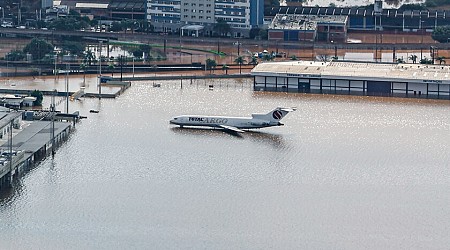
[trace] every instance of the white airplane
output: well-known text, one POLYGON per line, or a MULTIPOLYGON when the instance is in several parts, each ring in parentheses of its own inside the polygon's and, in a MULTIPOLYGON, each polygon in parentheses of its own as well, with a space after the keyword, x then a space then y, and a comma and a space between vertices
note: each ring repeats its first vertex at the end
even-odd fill
POLYGON ((283 108, 279 107, 266 114, 254 114, 250 117, 236 117, 214 116, 190 115, 185 115, 174 117, 171 121, 170 119, 170 124, 180 125, 180 127, 187 126, 197 126, 219 128, 230 131, 240 133, 245 132, 241 129, 251 129, 268 127, 275 126, 280 126, 284 125, 279 121, 290 112, 296 111, 296 108, 283 108))

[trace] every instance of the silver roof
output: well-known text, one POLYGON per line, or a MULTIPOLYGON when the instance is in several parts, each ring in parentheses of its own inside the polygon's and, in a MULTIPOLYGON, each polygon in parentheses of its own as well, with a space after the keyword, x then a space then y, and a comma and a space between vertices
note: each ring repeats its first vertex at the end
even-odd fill
POLYGON ((321 78, 336 79, 359 80, 369 80, 388 81, 409 82, 436 83, 441 83, 450 84, 450 66, 438 65, 408 64, 380 63, 354 62, 341 62, 337 61, 333 62, 296 61, 295 61, 287 62, 270 62, 258 64, 251 72, 252 75, 259 76, 276 76, 321 78))
POLYGON ((320 23, 331 23, 343 25, 346 25, 347 21, 347 16, 331 16, 333 15, 325 16, 310 15, 290 14, 277 14, 274 18, 269 26, 269 29, 282 29, 287 30, 285 29, 298 30, 316 30, 317 24, 320 23))

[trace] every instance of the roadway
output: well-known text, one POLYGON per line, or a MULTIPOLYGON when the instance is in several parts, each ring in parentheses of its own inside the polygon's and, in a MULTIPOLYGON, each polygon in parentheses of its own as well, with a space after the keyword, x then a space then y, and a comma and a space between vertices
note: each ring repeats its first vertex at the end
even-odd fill
MULTIPOLYGON (((376 49, 390 50, 394 48, 401 50, 413 50, 428 49, 432 46, 436 46, 440 49, 446 50, 450 49, 450 44, 446 43, 437 43, 431 40, 429 34, 421 35, 409 33, 389 34, 382 34, 366 33, 366 35, 371 35, 373 38, 380 37, 380 42, 373 40, 372 42, 358 43, 335 43, 313 42, 302 42, 296 41, 290 42, 247 39, 201 37, 197 38, 191 37, 182 37, 171 35, 150 34, 125 32, 103 32, 81 31, 60 31, 52 30, 30 29, 0 28, 0 34, 8 36, 15 35, 29 37, 42 37, 48 40, 58 37, 70 36, 79 37, 90 40, 101 40, 106 41, 110 40, 131 41, 135 41, 150 44, 164 44, 165 39, 168 46, 183 46, 204 47, 216 47, 220 50, 226 47, 232 47, 237 48, 236 42, 240 43, 242 49, 247 49, 252 51, 256 48, 293 49, 330 49, 371 50, 376 49), (406 42, 397 42, 392 39, 387 39, 390 37, 400 37, 411 36, 410 40, 406 42)), ((349 33, 350 38, 353 33, 349 33)))

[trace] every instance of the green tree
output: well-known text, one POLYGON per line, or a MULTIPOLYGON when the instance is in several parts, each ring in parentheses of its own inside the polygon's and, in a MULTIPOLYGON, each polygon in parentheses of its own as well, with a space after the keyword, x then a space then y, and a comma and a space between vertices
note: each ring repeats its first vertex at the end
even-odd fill
POLYGON ((126 20, 122 20, 121 24, 126 33, 128 29, 133 30, 134 28, 134 23, 133 21, 129 19, 124 19, 126 20))
POLYGON ((207 60, 206 58, 206 66, 208 70, 209 68, 210 72, 211 74, 213 69, 214 70, 217 65, 216 61, 212 59, 208 58, 207 60))
POLYGON ((259 37, 260 31, 262 29, 258 28, 252 28, 249 33, 249 38, 252 39, 256 38, 258 35, 259 37))
POLYGON ((249 64, 253 65, 257 65, 258 63, 258 58, 255 56, 251 56, 249 64))
POLYGON ((396 61, 398 63, 405 63, 404 59, 402 58, 397 58, 396 61))
POLYGON ((421 65, 422 64, 433 64, 433 60, 429 59, 425 57, 423 58, 419 61, 421 65))
POLYGON ((107 69, 111 71, 112 75, 112 78, 114 76, 114 72, 115 66, 113 63, 109 63, 107 69))
POLYGON ((447 26, 438 26, 432 33, 432 38, 436 41, 440 42, 441 43, 448 43, 450 38, 450 26, 446 25, 447 26))
POLYGON ((228 73, 229 66, 225 64, 222 65, 222 70, 225 71, 226 76, 228 73))
POLYGON ((270 54, 267 53, 263 54, 263 58, 262 56, 263 61, 272 61, 273 60, 273 56, 270 54))
POLYGON ((291 55, 290 58, 291 60, 296 61, 298 60, 297 56, 295 55, 291 55))
POLYGON ((414 55, 414 54, 410 56, 409 56, 408 60, 409 58, 413 63, 414 65, 417 61, 417 55, 414 55))
POLYGON ((42 106, 43 97, 43 93, 42 92, 38 90, 35 90, 31 92, 31 96, 34 97, 36 97, 36 99, 33 103, 34 106, 42 106))
POLYGON ((53 52, 54 48, 52 44, 49 43, 42 39, 33 38, 31 42, 24 47, 23 52, 26 54, 31 54, 33 58, 33 60, 39 60, 43 59, 46 54, 53 52))
POLYGON ((83 59, 84 63, 86 63, 90 66, 94 62, 96 58, 94 54, 91 50, 86 50, 88 51, 85 51, 83 55, 83 59))
POLYGON ((224 37, 228 35, 230 33, 231 29, 230 25, 224 20, 220 18, 216 20, 216 22, 213 27, 213 31, 219 36, 224 37))
POLYGON ((5 55, 5 59, 8 61, 21 61, 25 59, 25 55, 22 51, 18 50, 13 50, 5 55))
POLYGON ((239 65, 239 71, 240 75, 241 73, 242 64, 243 64, 247 61, 242 57, 244 56, 239 56, 233 61, 239 65))
POLYGON ((112 22, 110 26, 109 30, 115 32, 123 31, 123 27, 120 22, 112 22))
POLYGON ((81 42, 64 40, 62 45, 61 46, 62 50, 65 52, 67 52, 73 55, 83 55, 83 54, 85 50, 85 44, 81 42))
POLYGON ((71 31, 83 29, 89 27, 89 23, 82 19, 77 18, 73 17, 62 17, 57 19, 56 19, 51 22, 47 25, 50 28, 57 30, 71 31))
POLYGON ((259 34, 260 38, 263 40, 267 40, 268 38, 268 30, 266 29, 260 29, 259 34))
POLYGON ((445 57, 443 56, 439 56, 435 59, 440 62, 438 63, 441 65, 443 62, 445 65, 445 57))

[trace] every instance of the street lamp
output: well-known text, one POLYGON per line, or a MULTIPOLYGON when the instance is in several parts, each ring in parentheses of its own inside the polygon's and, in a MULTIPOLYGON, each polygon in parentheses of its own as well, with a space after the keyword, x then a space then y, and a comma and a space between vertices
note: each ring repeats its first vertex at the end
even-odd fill
POLYGON ((99 86, 98 84, 99 90, 99 99, 101 99, 101 92, 102 76, 102 66, 101 57, 102 45, 102 41, 99 41, 99 86))
POLYGON ((241 43, 239 41, 239 40, 234 44, 237 45, 237 55, 239 58, 240 54, 240 47, 241 43))
POLYGON ((420 51, 421 55, 421 61, 423 58, 423 41, 424 31, 423 26, 422 24, 426 21, 422 21, 422 19, 419 24, 420 24, 419 27, 419 29, 421 33, 421 43, 420 47, 421 53, 420 51))

